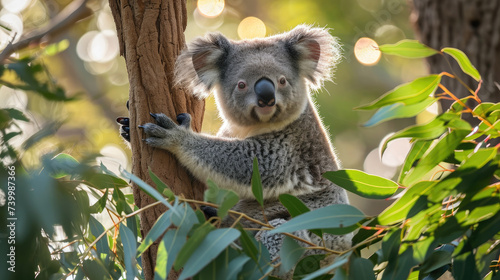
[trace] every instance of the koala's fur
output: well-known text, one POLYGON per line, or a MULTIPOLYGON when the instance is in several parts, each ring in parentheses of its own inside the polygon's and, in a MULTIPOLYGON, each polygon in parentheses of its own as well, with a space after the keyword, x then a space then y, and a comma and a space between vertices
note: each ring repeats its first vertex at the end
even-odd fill
MULTIPOLYGON (((346 191, 322 177, 323 172, 338 170, 339 165, 327 135, 310 96, 310 89, 319 88, 330 76, 332 68, 339 57, 339 46, 327 30, 302 25, 286 33, 266 38, 237 41, 229 40, 219 33, 212 33, 194 40, 177 60, 175 75, 178 83, 191 89, 194 95, 203 98, 214 92, 223 124, 217 136, 195 133, 190 129, 190 116, 184 113, 178 117, 179 126, 163 114, 154 114, 157 124, 149 123, 141 126, 148 137, 144 140, 151 146, 168 150, 196 177, 203 182, 211 178, 219 187, 236 191, 242 200, 233 208, 261 221, 263 212, 251 193, 252 161, 257 156, 263 185, 266 216, 273 225, 281 224, 290 218, 289 213, 278 201, 279 195, 286 193, 298 196, 311 210, 333 204, 348 204, 346 191), (253 87, 260 78, 266 78, 275 85, 275 105, 260 107, 253 87)), ((258 237, 271 251, 274 258, 281 247, 282 235, 271 235, 266 231, 260 231, 258 237)), ((351 236, 333 236, 325 237, 326 245, 335 250, 349 249, 351 236)), ((302 235, 307 239, 319 242, 304 231, 302 235)), ((243 221, 247 227, 256 227, 253 223, 243 221)))

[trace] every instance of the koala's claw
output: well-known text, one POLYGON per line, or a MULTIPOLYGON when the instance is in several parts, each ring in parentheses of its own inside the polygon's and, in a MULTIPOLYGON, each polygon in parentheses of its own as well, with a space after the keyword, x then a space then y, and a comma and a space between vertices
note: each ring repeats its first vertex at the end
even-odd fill
POLYGON ((116 120, 117 123, 121 125, 120 130, 120 134, 126 141, 130 142, 130 126, 129 128, 130 123, 130 119, 127 117, 118 117, 116 120))
POLYGON ((190 114, 186 113, 182 113, 178 115, 176 119, 180 126, 182 126, 188 128, 191 126, 191 118, 190 114))

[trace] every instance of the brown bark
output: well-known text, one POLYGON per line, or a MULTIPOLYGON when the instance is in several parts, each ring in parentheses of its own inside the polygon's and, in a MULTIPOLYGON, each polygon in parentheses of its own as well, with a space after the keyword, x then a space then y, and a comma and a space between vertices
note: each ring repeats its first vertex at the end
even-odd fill
MULTIPOLYGON (((444 47, 454 47, 464 51, 482 76, 483 82, 479 96, 483 101, 500 102, 500 89, 496 83, 500 83, 500 0, 413 0, 412 22, 422 42, 438 50, 444 47)), ((433 56, 428 59, 429 66, 432 73, 439 73, 443 71, 450 72, 448 62, 440 56, 433 56)), ((460 98, 469 95, 468 90, 457 81, 445 78, 443 82, 444 85, 460 98)), ((477 83, 471 78, 463 74, 459 67, 453 60, 449 59, 455 73, 460 73, 460 77, 471 89, 476 89, 477 83)), ((442 101, 443 109, 448 108, 452 101, 442 101)), ((470 100, 471 107, 476 105, 470 100)))
MULTIPOLYGON (((141 141, 144 135, 136 126, 152 121, 149 112, 163 112, 174 119, 177 114, 186 112, 191 114, 193 130, 200 131, 204 112, 204 101, 198 100, 188 94, 182 89, 174 87, 173 80, 174 63, 180 51, 185 45, 184 31, 187 23, 186 4, 184 0, 156 0, 146 1, 110 0, 110 5, 117 28, 121 55, 125 58, 129 78, 130 88, 129 96, 130 104, 130 140, 132 152, 132 173, 154 186, 148 174, 148 167, 161 178, 177 194, 182 194, 186 197, 198 199, 202 198, 204 186, 187 173, 168 152, 162 150, 150 148, 141 141)), ((160 206, 141 213, 140 217, 141 234, 145 236, 159 216, 164 212, 165 208, 160 206)), ((153 279, 156 259, 157 244, 153 244, 150 249, 142 255, 142 262, 145 279, 153 279)), ((153 202, 154 200, 134 185, 133 190, 136 205, 141 208, 153 202)))

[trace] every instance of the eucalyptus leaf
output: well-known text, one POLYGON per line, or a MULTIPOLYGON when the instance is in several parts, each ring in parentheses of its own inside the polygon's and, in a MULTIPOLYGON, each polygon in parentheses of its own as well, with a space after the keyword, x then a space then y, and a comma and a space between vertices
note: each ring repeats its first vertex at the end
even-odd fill
POLYGON ((481 77, 479 73, 476 68, 472 65, 469 59, 466 54, 462 51, 458 49, 454 48, 444 48, 440 51, 449 55, 455 59, 459 65, 463 72, 467 74, 473 78, 477 81, 481 80, 481 77))
POLYGON ((339 186, 362 197, 376 199, 383 199, 392 196, 398 189, 398 184, 388 179, 379 176, 368 174, 362 171, 351 169, 325 172, 322 176, 339 186))
POLYGON ((410 105, 422 102, 431 96, 437 88, 441 80, 441 76, 437 75, 432 75, 420 78, 419 78, 411 82, 401 85, 386 93, 376 100, 367 105, 355 108, 355 109, 370 110, 397 103, 402 103, 408 105, 410 105))
POLYGON ((385 54, 401 56, 407 58, 423 58, 431 56, 440 52, 431 48, 421 43, 416 40, 403 40, 395 44, 387 44, 379 46, 380 51, 385 54))

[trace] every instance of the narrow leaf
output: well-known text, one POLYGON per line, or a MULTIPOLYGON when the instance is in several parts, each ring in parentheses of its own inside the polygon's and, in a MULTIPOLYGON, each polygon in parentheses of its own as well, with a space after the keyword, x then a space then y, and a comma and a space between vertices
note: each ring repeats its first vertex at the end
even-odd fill
MULTIPOLYGON (((174 208, 170 204, 157 190, 146 183, 136 176, 122 168, 121 172, 123 177, 133 181, 135 183, 147 194, 153 198, 161 202, 170 209, 174 208)), ((175 209, 173 209, 174 211, 175 213, 175 209)))
POLYGON ((92 213, 101 213, 104 209, 105 208, 108 197, 108 189, 106 189, 106 190, 102 197, 98 199, 98 201, 91 206, 89 210, 91 214, 92 213))
POLYGON ((227 229, 218 229, 210 232, 203 241, 196 249, 189 259, 186 263, 182 272, 178 279, 182 280, 193 276, 214 259, 225 249, 240 236, 240 232, 232 227, 227 229))
POLYGON ((349 251, 349 252, 343 255, 336 258, 335 259, 333 263, 320 269, 315 271, 315 272, 310 274, 303 278, 303 280, 311 280, 316 278, 317 277, 327 273, 347 263, 351 254, 352 254, 352 251, 349 251))
POLYGON ((174 198, 174 194, 166 184, 155 174, 153 172, 150 167, 149 169, 148 167, 148 172, 152 180, 155 184, 159 192, 164 195, 170 200, 171 200, 174 198))
POLYGON ((136 248, 137 242, 132 232, 127 226, 121 225, 120 228, 120 236, 123 244, 124 256, 124 260, 126 271, 126 279, 134 279, 138 272, 137 269, 137 261, 135 257, 136 248))
POLYGON ((438 183, 436 182, 426 181, 422 181, 407 189, 405 193, 390 206, 383 211, 378 217, 379 225, 385 225, 394 224, 400 222, 406 218, 408 214, 419 198, 421 193, 422 194, 427 192, 431 189, 438 183))
POLYGON ((385 54, 401 56, 407 58, 423 58, 431 56, 435 54, 440 53, 438 51, 428 47, 415 40, 403 40, 395 44, 387 44, 379 46, 380 51, 385 54))
POLYGON ((431 76, 422 77, 415 80, 411 82, 401 85, 386 93, 376 100, 369 104, 364 106, 358 107, 355 109, 369 110, 378 108, 396 103, 402 103, 408 105, 415 104, 424 101, 432 95, 438 86, 442 77, 438 75, 429 75, 431 76))
POLYGON ((224 189, 220 189, 213 181, 207 180, 208 189, 205 191, 204 196, 205 201, 212 202, 219 205, 219 207, 217 211, 217 215, 222 219, 226 216, 229 210, 235 205, 236 205, 239 200, 238 195, 233 191, 224 189))
POLYGON ((351 259, 349 269, 350 273, 349 274, 349 279, 356 280, 362 279, 365 280, 376 280, 375 275, 373 269, 373 265, 371 261, 367 259, 361 258, 355 257, 357 258, 351 259))
POLYGON ((414 142, 411 149, 406 158, 403 166, 401 169, 398 181, 399 182, 401 183, 405 178, 410 169, 419 161, 431 145, 433 141, 428 141, 420 140, 414 142))
POLYGON ((459 65, 463 72, 467 74, 473 78, 477 81, 481 81, 481 77, 479 73, 476 68, 472 65, 469 59, 466 54, 462 51, 458 49, 454 48, 444 48, 440 51, 449 55, 455 59, 459 65))
POLYGON ((170 227, 171 223, 171 212, 167 211, 160 216, 155 223, 142 242, 137 250, 137 256, 141 255, 151 244, 155 241, 170 227))
POLYGON ((398 184, 390 180, 377 176, 368 174, 359 170, 345 169, 346 170, 331 171, 324 173, 323 176, 324 177, 337 185, 349 191, 366 198, 381 199, 390 197, 398 190, 398 184))
POLYGON ((404 181, 404 185, 411 185, 419 180, 427 173, 441 162, 453 154, 454 150, 461 142, 469 132, 465 130, 454 130, 440 140, 428 153, 424 158, 422 158, 414 170, 406 177, 404 181))
POLYGON ((211 223, 207 222, 200 226, 195 230, 193 234, 187 241, 180 251, 178 255, 174 264, 174 269, 178 270, 185 265, 188 260, 210 232, 215 229, 211 223))
POLYGON ((415 104, 410 105, 406 105, 403 103, 397 103, 385 106, 379 109, 363 126, 368 127, 373 126, 386 121, 394 119, 414 117, 436 102, 437 98, 429 97, 420 102, 415 104))
POLYGON ((253 163, 253 171, 251 180, 252 190, 253 193, 255 198, 263 208, 263 191, 261 178, 259 170, 257 158, 254 158, 253 163))
POLYGON ((345 228, 354 225, 366 217, 360 210, 352 206, 340 204, 335 204, 308 212, 294 218, 269 232, 272 233, 293 232, 298 230, 309 229, 345 228))
POLYGON ((164 236, 159 246, 159 253, 161 247, 161 256, 158 254, 157 265, 155 268, 155 280, 160 279, 166 279, 171 268, 179 252, 185 243, 187 238, 186 233, 179 229, 174 230, 168 230, 164 236), (161 266, 158 265, 158 261, 160 257, 163 258, 159 261, 161 262, 161 266), (162 265, 166 262, 165 266, 162 265))

